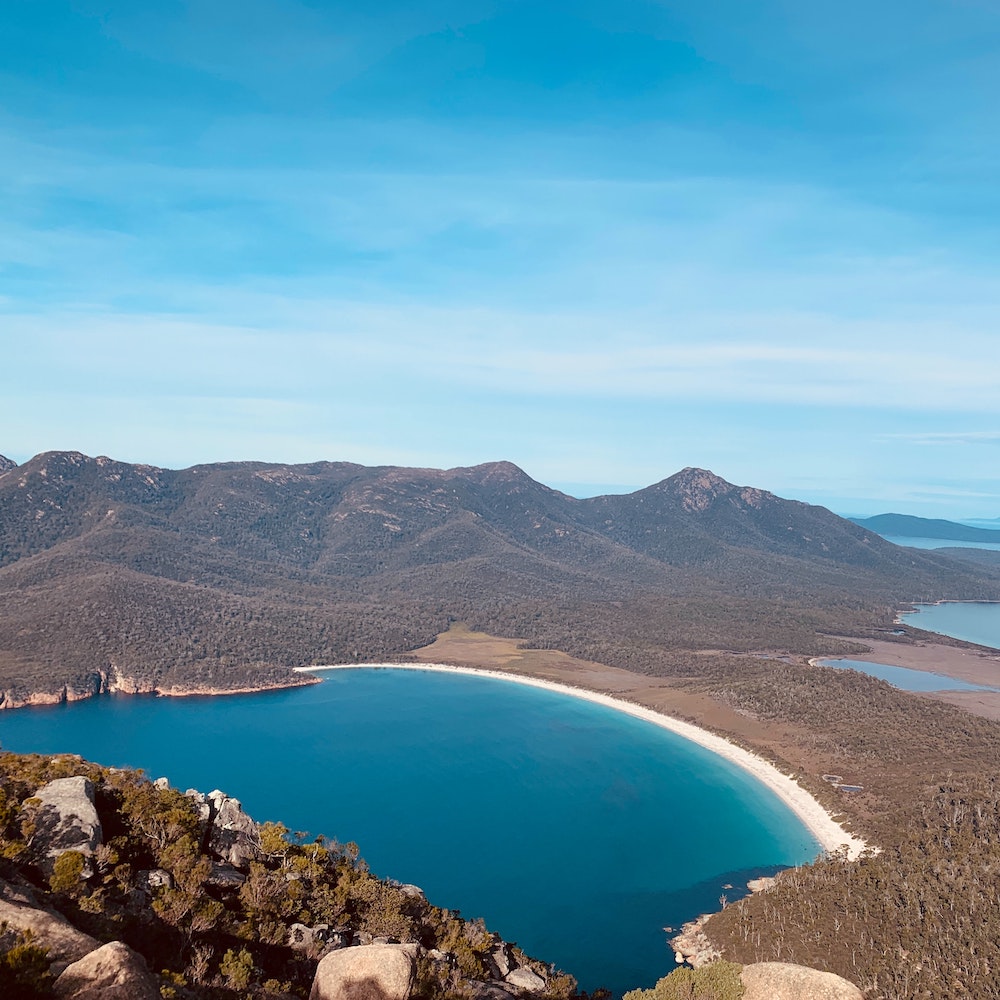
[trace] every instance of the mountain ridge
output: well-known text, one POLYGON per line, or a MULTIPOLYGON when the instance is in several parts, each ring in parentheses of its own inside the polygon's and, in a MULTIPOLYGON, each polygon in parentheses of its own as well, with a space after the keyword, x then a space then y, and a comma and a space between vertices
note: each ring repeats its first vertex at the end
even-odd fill
POLYGON ((443 470, 321 462, 298 464, 228 461, 175 470, 70 452, 45 452, 0 475, 0 686, 15 704, 19 692, 44 688, 92 690, 100 673, 131 677, 148 687, 224 688, 276 682, 292 665, 397 656, 427 643, 457 620, 540 643, 653 671, 663 648, 750 648, 768 643, 827 653, 832 644, 821 635, 852 635, 886 621, 899 601, 1000 595, 996 570, 896 546, 827 510, 733 483, 693 466, 634 493, 577 499, 539 483, 509 461, 443 470))

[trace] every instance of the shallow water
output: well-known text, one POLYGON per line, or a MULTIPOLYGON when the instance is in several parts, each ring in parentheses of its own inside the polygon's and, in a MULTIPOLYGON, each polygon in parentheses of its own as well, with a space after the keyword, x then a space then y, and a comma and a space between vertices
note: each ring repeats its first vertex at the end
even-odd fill
POLYGON ((997 689, 930 672, 896 666, 842 658, 817 660, 822 665, 842 669, 852 669, 885 681, 900 689, 912 692, 949 691, 991 691, 997 689))
POLYGON ((291 828, 357 842, 375 873, 422 885, 432 902, 485 918, 490 928, 577 976, 583 989, 649 986, 675 966, 662 927, 675 926, 740 895, 748 878, 813 858, 820 849, 804 826, 776 797, 735 766, 665 730, 606 707, 559 694, 493 679, 419 671, 378 669, 331 672, 321 685, 257 695, 181 699, 111 696, 65 706, 0 713, 0 743, 9 751, 74 752, 105 764, 138 766, 183 788, 222 789, 239 798, 256 820, 279 819, 291 828))

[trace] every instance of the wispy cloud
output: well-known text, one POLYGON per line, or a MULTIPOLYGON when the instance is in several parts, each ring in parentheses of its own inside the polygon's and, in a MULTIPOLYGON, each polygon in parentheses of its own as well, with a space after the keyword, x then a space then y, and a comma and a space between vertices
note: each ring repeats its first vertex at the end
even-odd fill
POLYGON ((913 445, 928 446, 1000 445, 1000 430, 981 430, 977 431, 958 431, 942 432, 926 431, 907 433, 894 433, 880 436, 880 440, 888 442, 905 442, 913 445))

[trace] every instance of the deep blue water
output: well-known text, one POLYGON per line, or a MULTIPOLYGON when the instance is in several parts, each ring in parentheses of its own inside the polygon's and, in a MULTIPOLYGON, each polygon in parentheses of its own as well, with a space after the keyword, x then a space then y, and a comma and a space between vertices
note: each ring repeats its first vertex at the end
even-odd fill
MULTIPOLYGON (((987 686, 979 685, 943 675, 896 666, 842 658, 818 660, 821 665, 842 669, 852 669, 883 680, 900 689, 913 692, 924 692, 948 690, 957 691, 983 690, 988 691, 998 689, 987 686)), ((1000 670, 997 678, 1000 680, 1000 670)))
POLYGON ((584 989, 605 985, 616 992, 652 984, 675 966, 663 929, 717 908, 721 893, 736 899, 752 876, 812 859, 819 849, 812 837, 778 799, 739 769, 680 737, 630 716, 575 698, 494 679, 428 672, 378 669, 328 672, 323 684, 266 694, 209 698, 104 697, 70 705, 0 713, 0 745, 17 752, 73 752, 108 765, 143 767, 151 777, 165 775, 179 788, 221 789, 239 798, 256 820, 280 820, 292 829, 356 841, 375 873, 420 885, 434 903, 486 918, 489 927, 577 976, 584 989))
POLYGON ((900 614, 900 619, 913 627, 1000 649, 1000 603, 972 602, 946 602, 932 605, 916 604, 916 612, 900 614))

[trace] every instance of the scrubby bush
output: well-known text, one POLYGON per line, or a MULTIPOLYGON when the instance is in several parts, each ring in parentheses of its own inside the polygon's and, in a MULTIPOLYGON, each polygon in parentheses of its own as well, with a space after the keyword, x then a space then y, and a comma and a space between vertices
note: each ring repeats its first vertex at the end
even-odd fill
POLYGON ((682 968, 659 980, 654 988, 649 990, 635 990, 625 994, 622 1000, 738 1000, 745 994, 740 976, 742 966, 733 962, 720 961, 695 969, 682 968))

